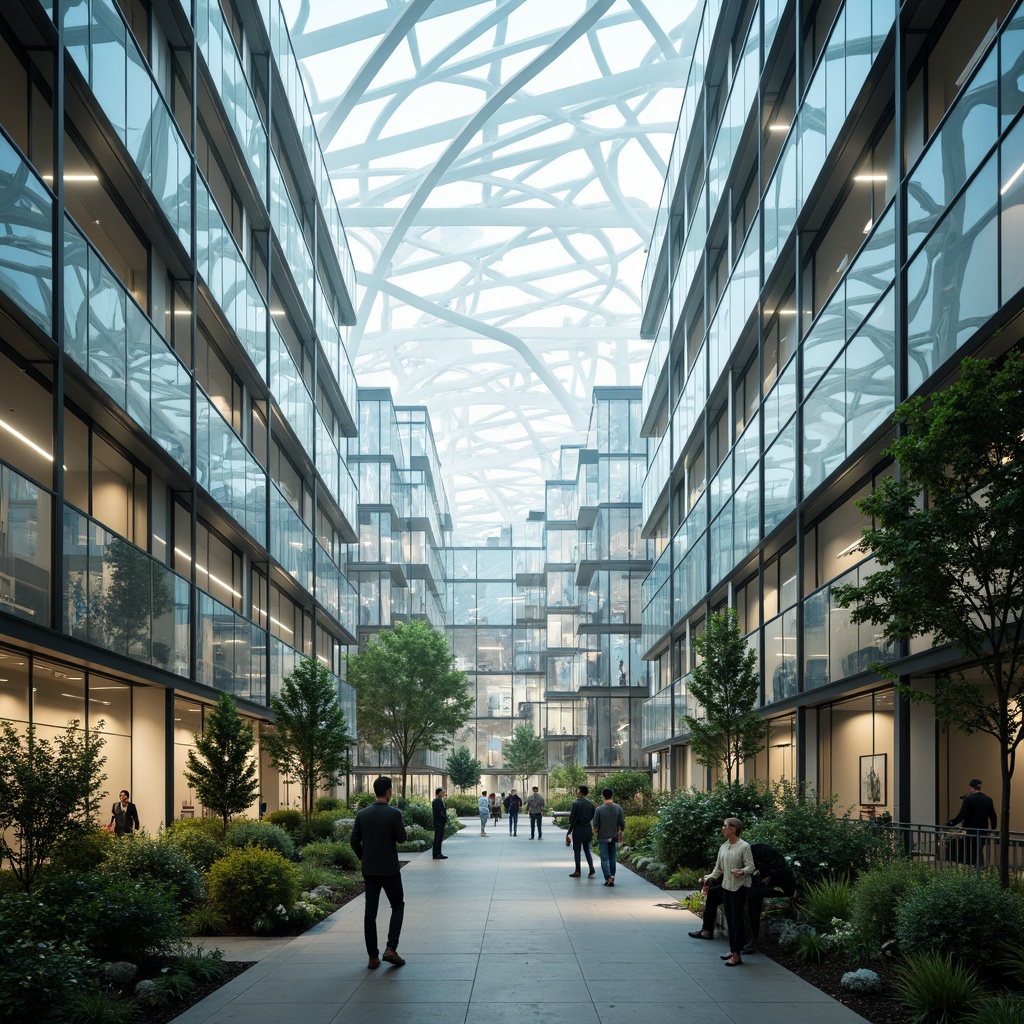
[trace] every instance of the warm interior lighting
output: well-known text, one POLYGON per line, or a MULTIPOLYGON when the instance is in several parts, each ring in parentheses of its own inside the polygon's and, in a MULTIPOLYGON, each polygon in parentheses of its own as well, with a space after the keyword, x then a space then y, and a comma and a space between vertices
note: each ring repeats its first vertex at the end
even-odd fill
POLYGON ((1006 193, 1013 185, 1024 171, 1024 163, 1022 163, 1014 172, 1012 176, 1007 181, 1000 189, 1000 195, 1005 195, 1006 193))
MULTIPOLYGON (((63 182, 88 183, 94 183, 99 181, 97 174, 87 173, 65 173, 63 176, 63 182)), ((48 181, 53 181, 53 174, 43 174, 42 179, 48 181)))
POLYGON ((837 553, 836 557, 840 558, 854 552, 861 545, 862 541, 858 539, 857 541, 852 542, 838 552, 837 553))
POLYGON ((884 173, 863 173, 852 176, 855 182, 884 182, 888 180, 888 175, 884 173))
POLYGON ((872 219, 868 219, 863 229, 863 234, 866 235, 870 232, 873 226, 873 222, 872 219))
MULTIPOLYGON (((110 701, 93 698, 89 698, 89 702, 100 704, 105 706, 109 706, 111 702, 110 701)), ((67 698, 75 700, 81 700, 83 695, 77 695, 66 693, 61 693, 61 696, 67 698)))
POLYGON ((53 456, 47 452, 4 420, 0 418, 0 427, 7 431, 16 438, 46 459, 51 462, 53 461, 53 456))
POLYGON ((780 122, 769 124, 767 129, 771 132, 788 132, 792 126, 788 123, 780 122))
MULTIPOLYGON (((207 576, 208 580, 220 586, 237 598, 241 599, 242 595, 225 582, 209 572, 205 568, 196 562, 196 571, 207 576)), ((187 554, 179 548, 175 547, 174 552, 181 557, 190 562, 191 560, 187 554)))

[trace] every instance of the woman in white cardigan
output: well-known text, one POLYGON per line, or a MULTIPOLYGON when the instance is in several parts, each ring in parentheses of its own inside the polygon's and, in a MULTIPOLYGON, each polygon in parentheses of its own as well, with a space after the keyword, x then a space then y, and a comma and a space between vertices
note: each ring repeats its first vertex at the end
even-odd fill
POLYGON ((739 819, 731 817, 724 820, 722 830, 725 840, 719 850, 715 868, 705 879, 722 879, 723 905, 730 945, 730 955, 722 957, 727 967, 742 965, 741 952, 745 941, 744 918, 744 909, 755 868, 749 844, 740 838, 743 827, 739 819))

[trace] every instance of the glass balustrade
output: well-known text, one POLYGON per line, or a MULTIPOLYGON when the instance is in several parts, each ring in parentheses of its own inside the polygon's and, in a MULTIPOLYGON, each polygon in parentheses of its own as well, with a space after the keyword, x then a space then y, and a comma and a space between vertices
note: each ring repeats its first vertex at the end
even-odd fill
POLYGON ((271 152, 270 159, 269 192, 268 208, 271 222, 285 257, 286 263, 311 320, 315 322, 314 295, 314 262, 307 246, 299 219, 295 211, 276 157, 271 152))
POLYGON ((66 505, 63 516, 63 631, 69 635, 182 676, 189 676, 189 582, 129 541, 105 529, 98 522, 66 505))
POLYGON ((312 531, 305 525, 277 486, 271 482, 270 492, 271 506, 270 537, 270 552, 288 574, 294 577, 306 591, 313 593, 313 561, 314 541, 312 531))
POLYGON ((0 532, 0 613, 43 626, 51 626, 51 528, 53 512, 53 498, 52 493, 0 462, 0 512, 2 516, 0 532))
POLYGON ((313 400, 292 354, 280 332, 272 321, 270 335, 270 358, 269 381, 270 388, 284 415, 310 459, 314 459, 315 408, 313 400))
POLYGON ((348 355, 344 336, 335 319, 329 303, 322 297, 326 294, 322 280, 317 276, 316 330, 322 347, 327 357, 328 367, 339 387, 349 419, 354 423, 356 419, 358 406, 356 378, 348 355))

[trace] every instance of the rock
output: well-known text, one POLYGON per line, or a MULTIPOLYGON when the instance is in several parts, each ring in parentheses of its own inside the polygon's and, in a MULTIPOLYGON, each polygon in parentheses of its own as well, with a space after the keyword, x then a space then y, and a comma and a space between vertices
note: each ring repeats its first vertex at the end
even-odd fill
POLYGON ((135 996, 143 1005, 150 1005, 157 993, 158 989, 158 982, 152 979, 144 979, 135 986, 135 996))

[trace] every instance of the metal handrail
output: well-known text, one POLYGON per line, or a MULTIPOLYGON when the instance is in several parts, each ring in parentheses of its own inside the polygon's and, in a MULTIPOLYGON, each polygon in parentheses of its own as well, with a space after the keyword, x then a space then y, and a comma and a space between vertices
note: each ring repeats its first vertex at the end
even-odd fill
MULTIPOLYGON (((997 866, 1000 839, 998 829, 963 829, 929 824, 893 823, 887 826, 893 831, 897 847, 905 852, 914 861, 938 868, 951 866, 973 868, 978 874, 997 866)), ((1009 871, 1024 871, 1024 832, 1012 830, 1009 834, 1009 871)))

